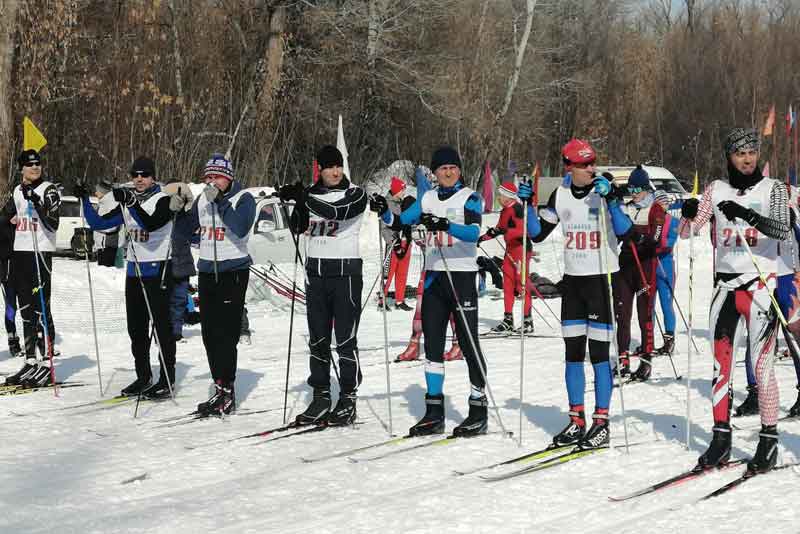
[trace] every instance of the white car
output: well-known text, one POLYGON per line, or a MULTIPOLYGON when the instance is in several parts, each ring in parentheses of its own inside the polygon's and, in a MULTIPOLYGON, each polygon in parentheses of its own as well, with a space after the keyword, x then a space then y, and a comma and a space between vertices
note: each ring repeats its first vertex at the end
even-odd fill
MULTIPOLYGON (((690 198, 691 194, 686 191, 674 175, 667 168, 644 165, 641 167, 648 173, 651 183, 655 189, 666 192, 672 198, 672 203, 669 209, 670 214, 674 216, 680 217, 680 207, 682 204, 682 200, 690 198)), ((597 173, 609 172, 613 175, 615 184, 620 185, 626 185, 630 175, 636 167, 634 166, 603 166, 597 168, 597 173)))
MULTIPOLYGON (((74 196, 65 195, 61 197, 61 202, 59 212, 59 227, 56 233, 56 251, 58 252, 71 254, 78 257, 84 257, 84 243, 83 236, 87 235, 89 240, 86 245, 91 252, 92 248, 92 233, 81 218, 80 207, 80 200, 74 196)), ((90 196, 90 201, 95 210, 97 209, 97 199, 90 196)))

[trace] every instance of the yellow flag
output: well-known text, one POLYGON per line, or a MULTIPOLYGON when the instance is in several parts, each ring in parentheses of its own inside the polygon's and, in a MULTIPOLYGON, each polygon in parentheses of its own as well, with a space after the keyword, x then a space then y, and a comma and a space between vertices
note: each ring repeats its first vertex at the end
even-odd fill
POLYGON ((698 171, 696 170, 694 178, 694 182, 693 186, 692 193, 691 192, 693 198, 696 198, 699 192, 699 180, 698 171))
POLYGON ((26 115, 23 120, 23 142, 24 150, 34 149, 38 152, 47 144, 47 140, 40 131, 26 115))

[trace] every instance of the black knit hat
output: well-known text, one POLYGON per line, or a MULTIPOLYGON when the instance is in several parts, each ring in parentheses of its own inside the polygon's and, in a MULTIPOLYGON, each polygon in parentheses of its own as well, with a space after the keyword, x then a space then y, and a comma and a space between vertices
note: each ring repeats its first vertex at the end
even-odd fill
POLYGON ((130 172, 131 176, 146 176, 155 177, 156 171, 154 162, 149 158, 140 155, 132 164, 130 172))
POLYGON ((432 156, 430 168, 433 173, 441 166, 450 164, 461 168, 461 161, 457 151, 453 148, 449 146, 442 146, 435 150, 432 156))
POLYGON ((336 166, 343 167, 344 165, 343 157, 340 151, 335 147, 331 145, 324 145, 317 153, 316 157, 320 170, 336 166))
POLYGON ((27 163, 37 163, 41 164, 41 159, 40 155, 38 151, 32 149, 28 149, 20 153, 17 159, 17 162, 21 168, 23 166, 27 163))
POLYGON ((727 156, 740 150, 746 151, 751 150, 760 151, 760 144, 758 132, 754 129, 750 128, 733 128, 726 138, 724 144, 724 148, 727 156))

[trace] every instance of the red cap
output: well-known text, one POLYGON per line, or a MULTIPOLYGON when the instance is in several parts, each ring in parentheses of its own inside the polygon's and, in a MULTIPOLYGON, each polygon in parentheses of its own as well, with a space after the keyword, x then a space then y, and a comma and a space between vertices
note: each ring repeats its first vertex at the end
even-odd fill
POLYGON ((403 191, 406 187, 405 182, 396 176, 392 176, 390 184, 390 192, 393 197, 403 191))
POLYGON ((565 165, 569 165, 577 163, 593 163, 596 159, 596 153, 590 144, 584 140, 576 139, 571 139, 562 149, 562 155, 565 165))
POLYGON ((512 182, 504 182, 498 187, 498 192, 503 196, 509 198, 516 199, 518 190, 517 186, 512 182))

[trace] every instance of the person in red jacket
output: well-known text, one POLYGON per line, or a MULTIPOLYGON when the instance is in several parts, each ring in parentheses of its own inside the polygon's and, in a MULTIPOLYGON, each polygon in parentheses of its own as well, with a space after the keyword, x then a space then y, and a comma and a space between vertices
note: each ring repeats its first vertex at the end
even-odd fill
MULTIPOLYGON (((388 291, 393 279, 395 287, 395 308, 406 311, 413 310, 405 302, 406 283, 411 257, 412 240, 410 227, 406 227, 401 230, 395 232, 391 243, 392 247, 389 272, 384 285, 384 297, 388 297, 388 291)), ((404 181, 393 175, 390 186, 389 210, 398 215, 414 203, 415 198, 406 194, 406 185, 404 181)))
MULTIPOLYGON (((523 205, 517 201, 517 186, 512 182, 504 182, 499 188, 499 202, 503 206, 497 226, 489 228, 479 241, 484 241, 502 235, 504 239, 506 248, 502 266, 503 277, 504 307, 504 319, 490 331, 500 333, 514 331, 513 310, 516 294, 522 293, 521 274, 523 247, 522 239, 523 229, 523 205)), ((531 291, 525 291, 525 296, 523 326, 525 333, 533 333, 534 328, 531 316, 531 291)), ((532 254, 531 243, 528 239, 525 272, 530 274, 529 265, 532 254)))

